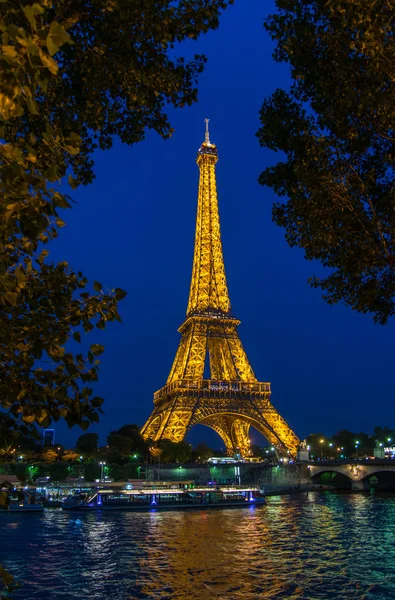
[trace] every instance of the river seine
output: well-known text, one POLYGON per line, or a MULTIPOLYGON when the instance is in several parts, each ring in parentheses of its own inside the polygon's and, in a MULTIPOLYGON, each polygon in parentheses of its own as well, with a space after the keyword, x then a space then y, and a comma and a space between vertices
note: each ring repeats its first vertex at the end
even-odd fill
POLYGON ((70 513, 49 509, 43 514, 0 514, 0 562, 15 575, 21 586, 13 598, 27 600, 105 600, 150 599, 161 600, 218 599, 222 600, 293 599, 364 599, 387 600, 395 598, 395 498, 375 495, 324 493, 311 493, 307 495, 268 497, 266 505, 259 507, 194 511, 134 513, 130 512, 96 513, 70 513))

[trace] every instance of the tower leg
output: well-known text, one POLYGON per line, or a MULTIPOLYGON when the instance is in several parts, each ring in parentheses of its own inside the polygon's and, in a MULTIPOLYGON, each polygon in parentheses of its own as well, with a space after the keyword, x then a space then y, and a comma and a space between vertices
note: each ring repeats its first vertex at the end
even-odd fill
POLYGON ((194 401, 191 403, 186 402, 185 399, 177 398, 163 406, 156 408, 141 431, 144 439, 150 439, 156 442, 162 439, 167 439, 175 442, 179 442, 183 440, 185 436, 191 420, 194 401))
POLYGON ((236 453, 241 455, 243 457, 247 457, 251 455, 250 448, 249 431, 250 427, 250 423, 244 420, 236 418, 233 421, 231 429, 232 435, 233 444, 236 449, 236 453))

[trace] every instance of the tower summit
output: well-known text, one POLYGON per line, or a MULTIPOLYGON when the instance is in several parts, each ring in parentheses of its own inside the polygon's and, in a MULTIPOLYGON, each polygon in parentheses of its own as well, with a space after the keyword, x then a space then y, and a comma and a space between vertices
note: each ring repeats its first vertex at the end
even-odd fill
POLYGON ((206 125, 205 140, 198 151, 197 162, 200 172, 195 239, 195 245, 191 283, 187 315, 205 311, 214 311, 230 314, 230 303, 226 280, 220 231, 215 167, 218 160, 218 153, 215 144, 210 144, 208 126, 209 119, 205 119, 206 125))
POLYGON ((215 171, 218 155, 216 146, 210 142, 208 124, 210 119, 205 119, 206 126, 205 139, 198 151, 197 162, 200 171, 194 253, 191 284, 186 319, 179 329, 181 340, 166 385, 154 394, 154 410, 142 430, 143 437, 157 442, 164 439, 180 442, 195 424, 205 425, 213 429, 221 436, 229 455, 240 453, 244 456, 250 455, 249 430, 252 426, 262 433, 281 455, 296 455, 299 440, 270 402, 270 384, 258 382, 250 365, 236 329, 240 322, 232 316, 226 280, 221 239, 215 171), (205 365, 208 357, 210 378, 204 379, 205 365))

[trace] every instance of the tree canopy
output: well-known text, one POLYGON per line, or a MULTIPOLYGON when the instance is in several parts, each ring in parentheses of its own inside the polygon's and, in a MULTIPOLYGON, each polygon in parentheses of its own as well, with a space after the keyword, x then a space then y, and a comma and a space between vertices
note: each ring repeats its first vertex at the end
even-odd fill
POLYGON ((76 444, 76 450, 81 453, 89 455, 93 455, 97 452, 98 448, 98 433, 87 433, 82 435, 77 439, 76 444))
POLYGON ((140 454, 144 457, 148 450, 149 442, 145 441, 140 432, 140 428, 138 425, 132 424, 122 426, 119 430, 113 431, 108 435, 107 440, 110 450, 115 450, 122 456, 128 456, 131 454, 136 453, 140 454))
POLYGON ((164 463, 175 463, 190 462, 192 455, 192 446, 185 441, 175 442, 165 439, 159 442, 159 447, 162 451, 160 455, 160 461, 164 463))
POLYGON ((68 0, 1 0, 0 7, 0 353, 0 406, 26 434, 36 424, 46 427, 51 421, 65 418, 70 426, 77 424, 85 429, 99 418, 102 399, 93 395, 93 384, 97 379, 102 346, 94 342, 87 351, 75 352, 68 341, 83 342, 86 334, 95 328, 103 329, 108 321, 121 320, 116 305, 125 295, 124 291, 95 282, 92 289, 82 272, 73 272, 65 260, 57 265, 48 261, 48 244, 64 225, 62 210, 71 207, 72 199, 59 184, 66 175, 71 188, 90 183, 94 177, 92 153, 98 148, 109 149, 115 136, 129 145, 143 140, 147 127, 166 138, 173 132, 166 114, 167 106, 181 107, 197 100, 196 81, 206 59, 198 55, 188 61, 177 56, 180 42, 217 27, 220 13, 228 4, 228 0, 144 0, 68 0))
POLYGON ((260 114, 261 127, 257 135, 261 145, 282 153, 283 157, 273 166, 266 168, 258 180, 286 199, 273 205, 273 220, 284 229, 288 244, 303 248, 306 258, 319 260, 329 271, 325 277, 311 277, 310 284, 323 290, 325 300, 330 303, 342 302, 358 311, 371 314, 376 322, 385 323, 395 310, 395 254, 394 250, 395 178, 395 37, 394 33, 395 7, 393 0, 335 0, 276 0, 278 12, 268 17, 265 27, 276 44, 273 58, 291 65, 292 84, 289 90, 278 89, 263 104, 260 114))

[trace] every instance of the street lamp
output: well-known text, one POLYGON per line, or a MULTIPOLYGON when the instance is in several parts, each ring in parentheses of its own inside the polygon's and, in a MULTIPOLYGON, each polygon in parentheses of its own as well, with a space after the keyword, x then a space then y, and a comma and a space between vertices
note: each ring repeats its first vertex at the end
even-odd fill
POLYGON ((357 440, 355 444, 356 451, 356 455, 358 458, 358 451, 359 441, 357 440))
POLYGON ((322 447, 323 449, 322 445, 324 442, 323 438, 322 440, 321 438, 320 443, 321 447, 320 445, 321 451, 320 449, 321 457, 321 461, 323 458, 323 451, 322 447))
POLYGON ((100 480, 103 481, 104 479, 104 468, 106 464, 106 462, 101 462, 99 463, 101 466, 101 475, 100 480))

